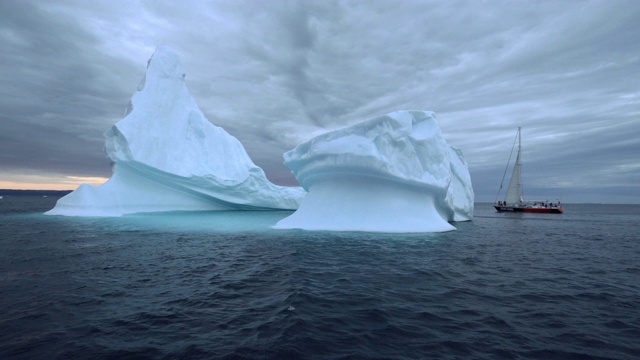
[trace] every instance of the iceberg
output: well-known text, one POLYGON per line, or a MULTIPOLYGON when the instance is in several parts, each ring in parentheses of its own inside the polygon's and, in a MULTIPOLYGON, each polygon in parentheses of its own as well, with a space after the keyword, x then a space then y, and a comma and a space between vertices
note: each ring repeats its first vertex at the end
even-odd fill
POLYGON ((285 164, 289 167, 308 194, 296 211, 276 224, 275 229, 290 229, 387 232, 438 232, 456 230, 449 221, 468 221, 472 219, 474 206, 474 194, 467 165, 460 150, 447 144, 436 121, 434 113, 423 111, 398 111, 315 137, 284 154, 285 164))
POLYGON ((185 75, 176 53, 168 46, 159 46, 148 62, 146 73, 136 92, 131 99, 124 118, 105 132, 105 152, 113 163, 113 175, 106 183, 98 187, 84 184, 58 201, 55 208, 45 213, 51 215, 87 216, 117 216, 134 213, 172 211, 296 209, 306 193, 302 188, 278 186, 268 181, 263 170, 254 164, 239 141, 221 128, 211 123, 204 115, 190 94, 184 82, 185 75))

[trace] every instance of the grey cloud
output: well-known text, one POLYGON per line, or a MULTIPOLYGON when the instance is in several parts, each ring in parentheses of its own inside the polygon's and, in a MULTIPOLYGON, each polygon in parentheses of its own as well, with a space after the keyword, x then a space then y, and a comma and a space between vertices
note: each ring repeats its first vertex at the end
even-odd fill
MULTIPOLYGON (((241 140, 252 158, 276 182, 293 185, 296 181, 282 162, 282 153, 316 134, 399 109, 435 110, 446 139, 463 150, 470 166, 479 201, 493 201, 496 173, 501 173, 516 128, 522 125, 529 154, 526 165, 531 184, 545 184, 535 191, 543 192, 558 184, 577 201, 576 193, 568 189, 590 185, 583 180, 593 174, 592 188, 602 188, 604 182, 626 189, 640 202, 639 189, 633 185, 640 174, 634 152, 640 145, 637 138, 640 101, 640 51, 634 42, 640 35, 640 6, 634 1, 598 2, 508 2, 381 1, 367 2, 328 1, 253 1, 173 2, 169 1, 129 2, 123 7, 109 3, 76 1, 46 2, 1 2, 0 31, 2 88, 0 134, 2 152, 19 147, 11 156, 0 156, 1 169, 58 169, 59 173, 106 174, 109 166, 102 152, 102 132, 122 117, 122 111, 144 72, 145 63, 156 45, 169 44, 178 50, 187 74, 187 85, 209 119, 241 140), (52 149, 63 142, 67 148, 52 149)), ((620 192, 610 187, 602 194, 620 192)))
POLYGON ((0 66, 3 81, 0 100, 1 115, 0 130, 3 140, 0 144, 1 168, 25 171, 32 169, 42 169, 51 172, 71 172, 77 175, 97 175, 106 176, 110 173, 108 161, 102 152, 101 132, 94 131, 112 122, 113 111, 116 107, 122 108, 123 87, 119 86, 119 74, 109 72, 114 60, 94 50, 94 45, 100 41, 85 30, 72 19, 52 15, 31 2, 15 1, 0 3, 0 22, 2 26, 0 66))

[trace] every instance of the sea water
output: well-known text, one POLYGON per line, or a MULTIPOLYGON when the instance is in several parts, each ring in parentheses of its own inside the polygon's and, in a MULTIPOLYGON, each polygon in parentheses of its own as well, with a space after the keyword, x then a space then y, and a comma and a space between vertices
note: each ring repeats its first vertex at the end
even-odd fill
POLYGON ((457 232, 398 235, 394 234, 279 231, 268 228, 290 212, 214 212, 147 214, 110 218, 79 218, 41 215, 55 205, 56 197, 6 196, 0 201, 0 359, 448 359, 639 359, 640 351, 640 205, 565 205, 565 215, 496 213, 490 204, 477 204, 473 222, 455 223, 457 232))

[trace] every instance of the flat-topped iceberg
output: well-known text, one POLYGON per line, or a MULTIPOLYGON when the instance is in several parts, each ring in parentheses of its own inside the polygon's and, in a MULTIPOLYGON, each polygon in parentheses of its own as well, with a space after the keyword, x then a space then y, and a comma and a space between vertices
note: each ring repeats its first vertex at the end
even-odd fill
POLYGON ((132 97, 125 117, 104 134, 106 155, 113 161, 113 175, 106 183, 98 187, 83 184, 74 191, 59 200, 54 208, 46 213, 53 215, 90 216, 114 216, 143 212, 213 210, 296 209, 305 194, 301 187, 294 188, 277 186, 268 181, 262 169, 254 164, 239 141, 224 130, 208 121, 190 94, 184 82, 185 74, 174 51, 165 46, 160 46, 148 62, 147 71, 136 93, 132 97))
POLYGON ((416 111, 400 111, 359 123, 353 126, 320 135, 284 154, 285 163, 293 172, 308 194, 296 212, 276 224, 273 228, 282 229, 393 232, 435 232, 456 230, 448 221, 468 221, 473 217, 474 195, 467 165, 460 150, 447 144, 443 137, 432 112, 416 111))

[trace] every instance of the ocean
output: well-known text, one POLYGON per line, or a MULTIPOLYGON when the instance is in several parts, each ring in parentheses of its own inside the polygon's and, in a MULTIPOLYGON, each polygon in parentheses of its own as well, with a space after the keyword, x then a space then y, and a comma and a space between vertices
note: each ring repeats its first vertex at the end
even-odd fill
POLYGON ((496 213, 490 204, 476 204, 474 221, 454 224, 459 230, 445 233, 395 234, 277 231, 268 228, 290 212, 204 212, 131 215, 119 218, 81 218, 46 216, 41 213, 53 207, 58 197, 6 196, 0 200, 0 359, 640 359, 640 205, 565 205, 565 215, 496 213))

